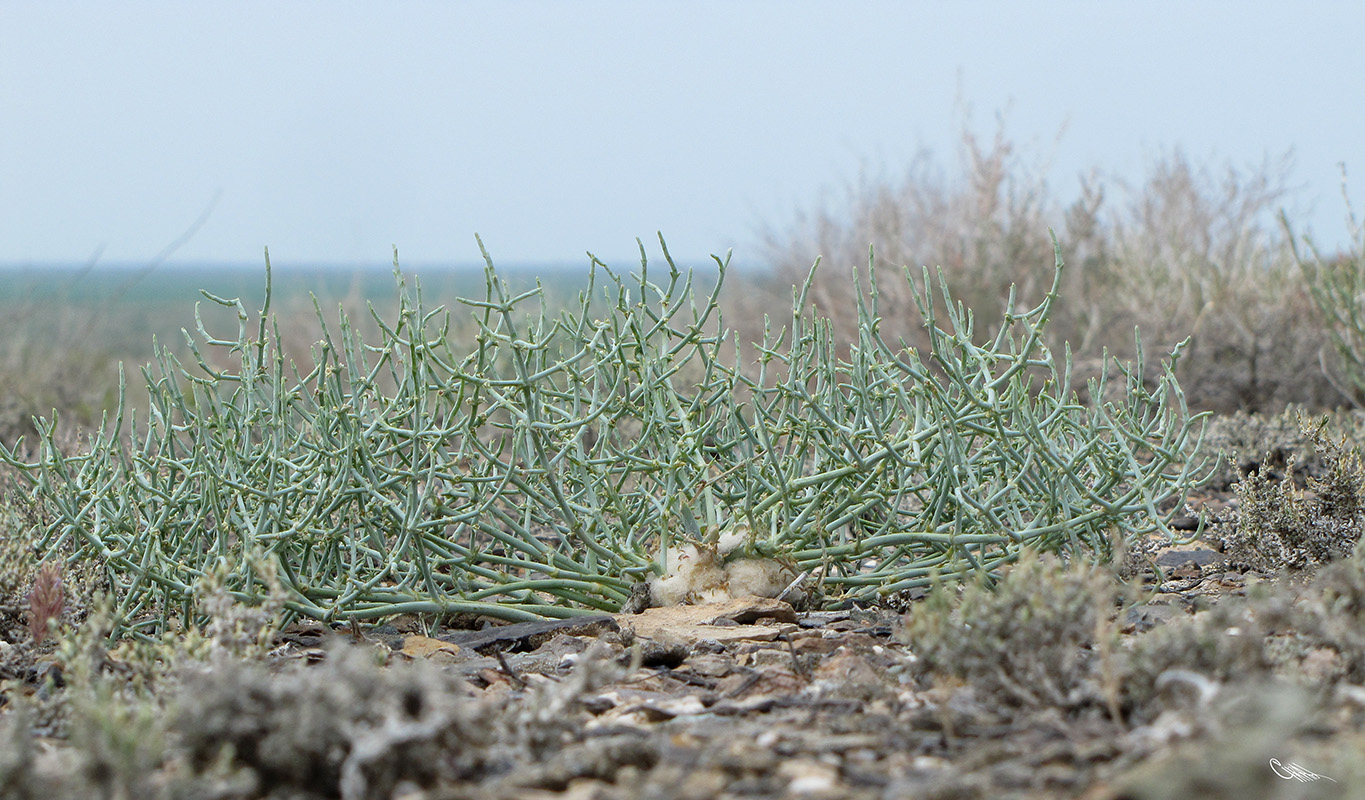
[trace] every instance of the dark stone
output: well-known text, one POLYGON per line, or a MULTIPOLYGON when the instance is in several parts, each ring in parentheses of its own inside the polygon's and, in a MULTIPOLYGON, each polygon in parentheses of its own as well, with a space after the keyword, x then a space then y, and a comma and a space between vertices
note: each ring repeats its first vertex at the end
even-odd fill
POLYGON ((483 654, 494 651, 527 651, 535 649, 558 634, 577 636, 599 636, 608 632, 619 632, 619 627, 614 619, 607 615, 573 617, 560 620, 550 620, 519 623, 495 627, 482 631, 450 631, 432 637, 483 654))

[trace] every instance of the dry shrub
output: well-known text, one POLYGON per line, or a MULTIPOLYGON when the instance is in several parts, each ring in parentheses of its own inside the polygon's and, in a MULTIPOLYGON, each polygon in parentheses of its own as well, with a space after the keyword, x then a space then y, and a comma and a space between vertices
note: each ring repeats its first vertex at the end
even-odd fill
POLYGON ((1354 556, 1329 565, 1318 574, 1314 584, 1315 591, 1296 608, 1295 627, 1305 639, 1308 647, 1326 647, 1337 653, 1342 661, 1341 678, 1355 685, 1365 684, 1365 559, 1358 548, 1354 556))
POLYGON ((1071 713, 1102 709, 1113 718, 1135 723, 1151 722, 1163 709, 1163 694, 1225 682, 1264 679, 1275 663, 1267 648, 1267 636, 1287 625, 1289 601, 1279 593, 1244 601, 1231 598, 1190 618, 1177 618, 1146 633, 1123 640, 1117 632, 1126 607, 1142 595, 1133 585, 1119 581, 1111 568, 1063 564, 1055 559, 1026 556, 992 588, 983 580, 957 587, 940 586, 906 615, 901 635, 918 659, 917 668, 928 675, 948 676, 965 682, 978 700, 1005 711, 1030 712, 1052 707, 1071 713))
POLYGON ((1124 654, 1122 693, 1124 710, 1135 722, 1149 722, 1162 710, 1161 697, 1163 692, 1192 692, 1199 699, 1207 700, 1207 691, 1222 683, 1264 680, 1274 664, 1267 650, 1267 637, 1276 630, 1286 601, 1278 596, 1256 598, 1254 603, 1230 598, 1189 618, 1178 618, 1138 636, 1124 654))
POLYGON ((1273 213, 1286 196, 1287 162, 1267 162, 1246 171, 1228 167, 1220 172, 1193 164, 1178 151, 1155 162, 1141 188, 1127 190, 1130 205, 1112 218, 1110 234, 1115 245, 1109 280, 1096 287, 1101 294, 1091 301, 1099 305, 1107 295, 1117 307, 1100 313, 1115 320, 1122 330, 1139 325, 1152 343, 1165 348, 1190 335, 1192 344, 1181 364, 1180 376, 1193 405, 1214 410, 1275 410, 1293 401, 1316 407, 1337 404, 1342 398, 1316 366, 1326 338, 1281 228, 1273 222, 1273 213))
POLYGON ((1294 257, 1300 268, 1333 349, 1335 358, 1329 359, 1326 353, 1321 354, 1324 371, 1341 376, 1338 382, 1343 395, 1359 408, 1365 398, 1365 227, 1357 218, 1346 190, 1346 172, 1342 164, 1342 191, 1347 213, 1347 226, 1350 244, 1348 251, 1334 255, 1321 251, 1309 237, 1304 237, 1302 249, 1293 243, 1292 228, 1287 216, 1282 215, 1282 224, 1286 231, 1290 231, 1294 257))
MULTIPOLYGON (((855 340, 856 313, 854 299, 860 289, 848 278, 850 269, 856 267, 865 281, 870 247, 876 255, 884 323, 882 329, 888 342, 902 335, 910 344, 927 349, 911 289, 899 276, 902 266, 940 265, 957 299, 989 319, 997 315, 1014 283, 1024 304, 1038 301, 1050 286, 1052 249, 1047 229, 1051 199, 1041 175, 1031 175, 1002 131, 989 143, 983 143, 970 131, 964 130, 961 156, 963 174, 948 180, 927 153, 921 153, 900 180, 864 174, 857 185, 847 187, 841 207, 801 213, 787 231, 769 230, 766 235, 767 251, 781 284, 800 283, 818 255, 824 262, 810 294, 811 303, 834 322, 845 342, 855 340)), ((1060 237, 1070 247, 1071 236, 1060 237)))
POLYGON ((1112 571, 1096 567, 1063 568, 1059 561, 1027 553, 994 588, 984 578, 956 588, 940 585, 906 615, 902 638, 911 646, 922 668, 935 673, 954 675, 966 680, 981 696, 1009 708, 1035 709, 1050 706, 1073 709, 1105 703, 1097 631, 1113 632, 1106 625, 1114 615, 1119 588, 1112 571))
MULTIPOLYGON (((1140 326, 1147 349, 1165 351, 1188 336, 1193 339, 1177 374, 1193 407, 1219 411, 1273 409, 1294 401, 1316 407, 1341 403, 1343 396, 1317 367, 1327 338, 1295 262, 1289 239, 1273 215, 1287 194, 1287 158, 1244 169, 1229 166, 1219 170, 1195 164, 1177 149, 1158 158, 1136 186, 1094 171, 1082 178, 1074 200, 1059 199, 1036 166, 999 129, 989 142, 964 129, 958 171, 948 178, 926 155, 917 159, 900 179, 867 176, 847 190, 841 206, 800 214, 791 227, 766 232, 769 259, 784 283, 801 280, 818 255, 824 260, 810 298, 841 327, 844 341, 851 341, 855 287, 848 274, 855 266, 865 280, 869 245, 877 253, 878 272, 899 272, 900 266, 939 265, 959 298, 982 319, 994 319, 1014 284, 1022 302, 1036 302, 1045 290, 1050 258, 1047 228, 1057 229, 1069 267, 1060 305, 1049 331, 1053 347, 1070 342, 1081 378, 1097 374, 1105 352, 1126 359, 1134 355, 1132 328, 1140 326)), ((922 349, 925 341, 920 315, 899 281, 878 280, 884 291, 881 301, 885 332, 922 349)))
MULTIPOLYGON (((353 648, 334 648, 322 664, 272 673, 251 662, 229 661, 186 681, 171 721, 191 770, 204 775, 226 767, 250 775, 256 785, 302 797, 389 798, 400 783, 449 786, 477 780, 505 780, 514 785, 560 789, 601 765, 584 756, 595 748, 576 734, 589 715, 580 702, 583 696, 622 674, 619 669, 592 650, 563 680, 540 683, 522 698, 498 702, 473 698, 462 680, 450 671, 426 662, 378 667, 373 653, 353 648)), ((599 738, 597 744, 622 745, 596 759, 652 762, 649 747, 636 736, 599 738)))
MULTIPOLYGON (((1279 414, 1236 413, 1211 417, 1203 442, 1208 452, 1218 456, 1221 462, 1214 472, 1207 487, 1210 491, 1223 492, 1231 490, 1243 477, 1252 472, 1264 472, 1269 478, 1283 478, 1292 466, 1292 480, 1302 485, 1309 475, 1323 475, 1327 470, 1320 453, 1314 447, 1302 424, 1306 409, 1300 406, 1289 406, 1279 414)), ((1365 428, 1365 413, 1333 414, 1330 428, 1342 433, 1356 435, 1365 428)))
POLYGON ((1218 522, 1214 530, 1224 550, 1235 560, 1265 572, 1316 567, 1351 555, 1365 528, 1365 472, 1358 446, 1352 446, 1346 433, 1335 439, 1326 432, 1330 417, 1314 423, 1299 416, 1300 435, 1312 446, 1319 469, 1303 477, 1303 488, 1296 482, 1297 454, 1287 454, 1281 470, 1272 469, 1276 459, 1269 451, 1254 468, 1247 469, 1235 487, 1239 502, 1235 511, 1218 522))
POLYGON ((187 681, 173 720, 189 763, 197 770, 208 770, 228 754, 236 766, 250 771, 262 787, 287 788, 303 796, 340 796, 345 781, 352 797, 388 797, 399 776, 412 780, 468 777, 484 767, 489 730, 471 716, 456 680, 424 665, 382 671, 361 651, 340 651, 318 667, 271 676, 261 667, 243 662, 229 662, 187 681), (381 764, 381 754, 393 763, 381 764))

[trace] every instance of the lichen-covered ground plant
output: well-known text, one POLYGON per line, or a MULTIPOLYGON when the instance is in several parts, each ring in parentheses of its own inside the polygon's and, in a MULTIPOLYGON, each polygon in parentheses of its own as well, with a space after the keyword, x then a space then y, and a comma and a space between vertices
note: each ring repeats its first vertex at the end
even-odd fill
POLYGON ((768 558, 815 587, 817 604, 870 598, 1011 563, 1024 548, 1104 556, 1115 539, 1162 531, 1200 477, 1199 422, 1188 413, 1167 361, 1156 379, 1120 364, 1121 402, 1076 402, 1067 359, 1047 350, 1041 335, 1056 302, 1063 266, 1058 248, 1054 286, 1039 306, 1021 312, 1010 299, 999 327, 986 337, 943 289, 943 305, 935 304, 927 268, 915 292, 932 347, 924 355, 880 337, 876 283, 858 299, 858 341, 837 343, 798 287, 790 321, 751 346, 728 337, 717 308, 727 265, 720 258, 714 292, 700 298, 672 260, 657 283, 642 249, 641 271, 626 280, 595 260, 589 286, 572 308, 550 317, 538 289, 512 296, 489 260, 485 298, 458 301, 472 311, 473 327, 453 326, 450 310, 430 307, 394 266, 400 301, 396 319, 374 315, 381 336, 365 343, 344 315, 335 329, 321 313, 311 365, 287 360, 267 301, 254 320, 238 301, 205 296, 238 312, 236 336, 187 335, 198 365, 186 368, 166 350, 145 374, 152 405, 144 415, 121 405, 84 449, 62 448, 44 423, 36 462, 0 450, 28 478, 51 516, 39 549, 105 565, 121 630, 143 635, 194 615, 195 586, 210 571, 221 570, 227 590, 243 603, 282 590, 287 614, 326 621, 370 620, 400 613, 476 613, 510 621, 616 610, 651 576, 672 575, 681 545, 729 561, 768 558))

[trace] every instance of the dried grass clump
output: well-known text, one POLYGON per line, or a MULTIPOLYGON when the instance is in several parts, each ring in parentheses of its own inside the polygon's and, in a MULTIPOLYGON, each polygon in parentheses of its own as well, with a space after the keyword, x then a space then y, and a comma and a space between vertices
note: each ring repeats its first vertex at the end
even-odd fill
MULTIPOLYGON (((470 699, 462 680, 430 664, 382 666, 385 654, 349 649, 334 650, 321 665, 272 670, 265 665, 259 641, 275 628, 270 606, 241 607, 211 575, 205 583, 204 605, 216 612, 207 625, 153 641, 125 640, 113 651, 106 649, 115 618, 107 600, 78 629, 66 631, 52 656, 59 667, 32 693, 23 685, 30 678, 6 680, 0 686, 6 707, 0 715, 0 797, 45 798, 255 797, 259 796, 389 798, 401 780, 422 786, 437 780, 458 781, 485 770, 507 772, 522 752, 543 753, 544 747, 510 744, 534 735, 559 741, 561 728, 538 715, 570 704, 542 702, 534 709, 493 720, 494 707, 470 699), (57 757, 44 757, 31 746, 37 734, 66 740, 57 757)), ((33 649, 26 642, 13 651, 33 649)))
POLYGON ((29 627, 32 639, 36 644, 45 641, 60 620, 64 606, 65 596, 61 567, 58 563, 50 561, 44 563, 39 569, 34 579, 33 586, 29 593, 29 627))
MULTIPOLYGON (((926 349, 927 340, 920 328, 912 294, 893 284, 903 265, 938 264, 952 285, 955 297, 977 312, 996 311, 1017 284, 1020 302, 1036 302, 1048 289, 1049 227, 1059 230, 1061 240, 1079 248, 1067 257, 1081 267, 1068 277, 1067 295, 1074 283, 1093 272, 1070 219, 1064 227, 1051 215, 1054 204, 1041 171, 1024 161, 1002 129, 986 142, 964 127, 959 155, 961 174, 946 178, 928 153, 921 153, 901 179, 865 174, 847 187, 839 205, 799 213, 791 226, 766 232, 768 257, 788 284, 803 277, 817 256, 836 266, 815 282, 810 298, 813 305, 830 318, 842 340, 857 341, 854 299, 860 288, 848 280, 848 268, 867 264, 869 245, 876 251, 879 283, 892 287, 882 295, 887 340, 904 335, 910 344, 926 349)), ((1064 318, 1088 311, 1080 306, 1062 313, 1064 318)))
MULTIPOLYGON (((1347 226, 1350 243, 1348 251, 1333 255, 1320 250, 1309 237, 1305 237, 1301 250, 1290 236, 1293 254, 1316 307, 1317 316, 1329 339, 1336 356, 1333 370, 1328 371, 1326 353, 1321 354, 1325 374, 1342 376, 1338 383, 1342 396, 1359 408, 1365 396, 1365 312, 1365 242, 1365 226, 1358 220, 1346 189, 1346 172, 1342 164, 1342 192, 1347 214, 1347 226)), ((1282 224, 1286 230, 1292 230, 1288 218, 1282 215, 1282 224)))
POLYGON ((1054 560, 1025 555, 993 589, 982 579, 963 585, 960 595, 951 587, 939 586, 907 615, 902 635, 926 670, 961 677, 979 693, 1010 708, 1060 707, 1068 710, 1107 702, 1099 654, 1110 652, 1111 626, 1120 589, 1111 570, 1088 566, 1063 567, 1054 560))

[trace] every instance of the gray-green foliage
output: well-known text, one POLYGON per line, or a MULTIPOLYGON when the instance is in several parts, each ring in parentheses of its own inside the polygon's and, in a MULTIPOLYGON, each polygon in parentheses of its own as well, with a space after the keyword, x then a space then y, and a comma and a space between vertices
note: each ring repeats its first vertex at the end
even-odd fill
POLYGON ((465 780, 490 770, 495 733, 481 706, 463 694, 459 680, 427 664, 403 665, 392 670, 377 669, 369 653, 336 649, 323 669, 287 670, 275 675, 251 662, 226 660, 212 671, 189 676, 173 715, 185 756, 195 771, 207 771, 228 752, 233 762, 249 769, 262 787, 285 787, 304 796, 375 798, 391 796, 399 777, 425 783, 436 777, 465 780))
MULTIPOLYGON (((1102 665, 1097 664, 1098 639, 1114 636, 1110 622, 1121 591, 1111 571, 1101 567, 1082 566, 1068 571, 1057 564, 1027 556, 1014 565, 1008 575, 993 588, 982 581, 966 582, 960 594, 940 585, 907 614, 902 636, 918 656, 923 669, 968 677, 974 689, 1010 707, 1056 706, 1067 710, 1105 701, 1102 665)), ((1112 640, 1104 645, 1112 650, 1112 640)))
MULTIPOLYGON (((1346 202, 1350 251, 1331 256, 1323 253, 1306 237, 1302 249, 1295 245, 1294 256, 1299 265, 1329 338, 1337 354, 1339 367, 1346 383, 1342 389, 1347 398, 1358 403, 1365 395, 1365 226, 1358 221, 1344 190, 1345 176, 1343 167, 1343 195, 1346 202)), ((1287 217, 1281 216, 1283 225, 1289 229, 1287 217)))
POLYGON ((1327 433, 1330 417, 1313 422, 1300 414, 1299 421, 1302 436, 1312 447, 1319 474, 1305 476, 1306 492, 1294 481, 1298 468, 1297 456, 1291 453, 1284 462, 1284 475, 1272 476, 1270 453, 1260 459, 1259 467, 1246 473, 1235 486, 1239 504, 1236 512, 1213 529, 1229 556, 1254 568, 1270 572, 1285 568, 1300 569, 1319 566, 1349 556, 1360 540, 1365 522, 1365 471, 1358 445, 1353 447, 1347 435, 1336 438, 1327 433))
MULTIPOLYGON (((1201 423, 1187 412, 1169 360, 1147 384, 1141 366, 1120 366, 1121 401, 1078 404, 1071 387, 1069 356, 1057 359, 1041 338, 1063 274, 1059 247, 1052 290, 1037 307, 1020 311, 1011 298, 998 331, 984 339, 944 287, 936 305, 927 268, 918 285, 906 271, 932 344, 926 356, 881 337, 877 285, 858 297, 859 338, 841 355, 828 321, 810 311, 806 283, 795 292, 790 322, 750 350, 728 338, 717 307, 727 264, 719 258, 715 290, 701 297, 669 257, 661 281, 642 249, 640 272, 625 279, 594 259, 589 287, 570 308, 551 316, 538 288, 513 296, 488 260, 486 296, 462 301, 477 328, 471 342, 453 335, 449 310, 429 307, 395 267, 400 310, 390 321, 372 309, 379 339, 365 343, 343 314, 335 328, 318 309, 319 340, 306 367, 286 359, 267 300, 255 320, 238 301, 206 296, 239 316, 236 336, 187 335, 198 368, 185 367, 165 348, 145 374, 152 405, 143 418, 121 405, 82 452, 63 449, 43 422, 39 460, 23 465, 9 449, 2 456, 21 468, 52 515, 39 544, 106 565, 124 625, 134 631, 155 629, 172 616, 195 614, 195 584, 214 571, 237 600, 252 603, 282 589, 286 611, 324 620, 367 619, 398 613, 476 612, 510 620, 617 609, 644 576, 664 571, 664 549, 679 539, 712 544, 724 533, 748 530, 748 540, 729 556, 772 555, 817 576, 826 601, 890 592, 1009 563, 1026 548, 1107 554, 1115 531, 1130 537, 1163 530, 1204 467, 1195 457, 1201 423)), ((1092 385, 1090 398, 1114 396, 1092 385)))

